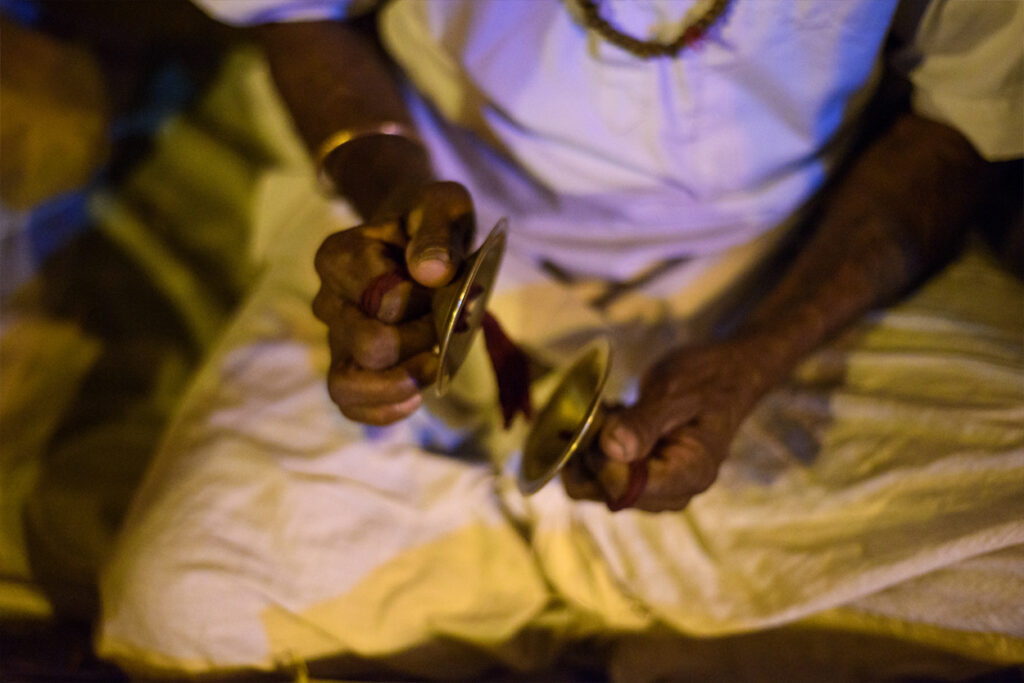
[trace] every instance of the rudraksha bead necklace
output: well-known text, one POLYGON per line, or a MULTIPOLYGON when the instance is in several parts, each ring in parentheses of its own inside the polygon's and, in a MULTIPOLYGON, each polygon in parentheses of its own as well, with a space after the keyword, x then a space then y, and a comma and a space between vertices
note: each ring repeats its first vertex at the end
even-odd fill
POLYGON ((650 59, 662 57, 675 57, 683 50, 701 39, 712 25, 722 16, 730 3, 730 0, 714 0, 708 9, 699 17, 685 26, 674 40, 667 42, 641 40, 622 32, 602 16, 600 7, 603 0, 576 0, 582 12, 585 26, 594 30, 608 42, 643 59, 650 59))

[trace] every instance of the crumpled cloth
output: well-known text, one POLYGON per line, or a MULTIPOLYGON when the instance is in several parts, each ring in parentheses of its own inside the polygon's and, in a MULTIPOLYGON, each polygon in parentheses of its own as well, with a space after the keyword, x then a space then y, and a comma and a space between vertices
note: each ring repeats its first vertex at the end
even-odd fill
MULTIPOLYGON (((556 483, 527 500, 514 489, 515 464, 526 427, 501 430, 484 354, 472 353, 449 394, 393 428, 371 429, 344 421, 327 397, 323 379, 329 360, 322 327, 308 306, 318 286, 311 259, 322 237, 354 220, 315 195, 312 169, 296 161, 266 175, 256 202, 253 242, 267 268, 182 401, 139 492, 102 581, 103 613, 97 640, 100 653, 133 671, 202 673, 251 667, 269 670, 324 657, 375 662, 418 675, 471 675, 498 661, 525 670, 542 665, 569 644, 594 636, 665 633, 707 636, 734 634, 794 623, 883 632, 997 661, 1024 660, 1024 629, 1016 585, 1024 536, 1024 289, 977 249, 970 252, 904 304, 869 317, 802 364, 789 382, 767 397, 742 428, 716 486, 679 514, 611 513, 601 504, 570 502, 556 483), (941 589, 946 598, 939 607, 929 593, 941 589), (990 610, 976 609, 979 593, 990 610)), ((541 364, 557 368, 596 335, 610 335, 616 352, 610 394, 627 401, 636 386, 630 379, 664 348, 702 333, 692 301, 710 302, 770 244, 716 264, 692 263, 598 311, 583 304, 586 286, 556 284, 513 248, 507 255, 491 310, 541 364)), ((554 373, 538 381, 538 401, 550 387, 554 373)))

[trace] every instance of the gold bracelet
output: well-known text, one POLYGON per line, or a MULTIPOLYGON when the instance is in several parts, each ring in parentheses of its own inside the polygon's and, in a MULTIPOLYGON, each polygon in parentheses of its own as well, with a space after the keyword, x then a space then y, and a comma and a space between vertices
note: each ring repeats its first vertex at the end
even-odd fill
POLYGON ((335 189, 326 171, 326 163, 330 156, 343 146, 357 139, 381 135, 403 138, 426 149, 426 145, 410 126, 395 121, 386 121, 374 124, 341 130, 329 136, 318 148, 316 158, 316 165, 317 177, 322 187, 328 191, 335 189))

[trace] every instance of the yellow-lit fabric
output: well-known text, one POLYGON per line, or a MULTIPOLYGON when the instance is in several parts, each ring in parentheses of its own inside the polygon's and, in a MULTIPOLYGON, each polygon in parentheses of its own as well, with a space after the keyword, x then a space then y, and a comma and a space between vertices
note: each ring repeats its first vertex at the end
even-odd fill
MULTIPOLYGON (((308 307, 318 285, 311 258, 323 236, 354 221, 351 212, 325 204, 294 133, 284 125, 263 63, 246 58, 232 75, 258 103, 258 126, 279 146, 278 167, 263 174, 255 197, 252 251, 266 268, 183 400, 133 506, 102 583, 103 613, 98 635, 99 652, 133 671, 207 673, 245 669, 286 669, 298 660, 334 657, 359 670, 366 660, 421 676, 480 672, 493 662, 528 668, 541 665, 566 646, 587 639, 661 634, 721 636, 786 624, 869 629, 947 647, 937 633, 981 634, 961 639, 970 655, 1002 662, 1020 648, 1021 622, 1010 611, 971 612, 975 591, 957 595, 957 571, 988 587, 986 605, 1010 608, 1013 602, 999 599, 1006 572, 1020 569, 1011 550, 1023 542, 1022 288, 976 248, 905 304, 874 316, 802 364, 792 381, 769 396, 744 427, 719 482, 684 514, 609 513, 599 504, 569 502, 555 483, 526 501, 510 485, 525 426, 501 431, 482 354, 470 358, 450 396, 393 428, 375 431, 346 422, 329 401, 322 380, 329 361, 322 327, 308 307), (946 609, 939 611, 923 592, 946 590, 946 609)), ((593 283, 557 284, 512 247, 492 306, 505 325, 549 363, 558 364, 594 334, 612 334, 617 353, 613 391, 627 396, 630 376, 669 344, 702 332, 698 319, 773 246, 771 240, 704 260, 695 260, 598 312, 581 304, 593 283)))
POLYGON ((110 115, 106 81, 96 59, 86 50, 23 27, 11 21, 3 20, 2 27, 4 35, 0 57, 0 98, 3 102, 3 116, 0 120, 0 199, 8 208, 27 209, 54 196, 83 187, 103 164, 109 151, 108 130, 110 115))

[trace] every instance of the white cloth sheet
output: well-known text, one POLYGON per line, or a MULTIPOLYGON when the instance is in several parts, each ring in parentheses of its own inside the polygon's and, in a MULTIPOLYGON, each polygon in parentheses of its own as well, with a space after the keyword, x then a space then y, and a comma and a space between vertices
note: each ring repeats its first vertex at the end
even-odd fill
MULTIPOLYGON (((511 485, 523 424, 504 434, 493 411, 493 383, 479 353, 464 368, 453 395, 392 429, 374 430, 347 423, 329 401, 322 382, 328 360, 323 328, 308 309, 318 281, 308 265, 322 236, 353 218, 334 212, 318 194, 294 137, 280 135, 281 158, 294 160, 265 177, 257 199, 255 245, 265 273, 185 397, 138 495, 102 584, 104 609, 98 643, 101 653, 136 671, 202 672, 287 666, 290 662, 348 655, 380 660, 413 674, 478 671, 497 660, 518 667, 542 666, 562 648, 587 636, 663 632, 705 636, 741 633, 792 622, 874 630, 996 661, 1024 661, 1019 549, 1024 540, 1024 331, 1022 286, 974 251, 900 308, 874 316, 804 363, 789 384, 770 395, 743 427, 719 482, 682 514, 609 513, 597 503, 571 503, 555 483, 527 501, 511 485)), ((600 314, 579 304, 579 292, 553 283, 512 251, 493 308, 508 328, 557 363, 594 334, 611 334, 617 351, 614 391, 629 393, 628 375, 694 320, 694 310, 639 291, 600 314)), ((242 74, 273 121, 276 107, 262 64, 250 62, 242 74)), ((758 259, 742 250, 732 255, 749 264, 758 259)))
MULTIPOLYGON (((368 429, 346 422, 328 400, 323 381, 328 361, 323 329, 308 309, 318 283, 310 265, 321 238, 355 220, 316 195, 311 171, 293 134, 278 125, 265 128, 282 161, 258 193, 254 244, 266 270, 183 400, 133 505, 113 558, 103 573, 99 652, 133 670, 203 673, 348 655, 377 659, 417 674, 471 670, 495 660, 519 667, 540 666, 567 644, 589 636, 664 631, 697 636, 726 635, 797 622, 886 631, 873 616, 900 623, 900 636, 999 661, 1024 661, 1020 594, 1012 592, 1024 533, 1024 360, 1021 286, 975 251, 907 303, 869 319, 802 365, 791 382, 768 397, 743 427, 717 485, 681 514, 652 515, 631 511, 613 515, 596 503, 572 503, 555 484, 524 501, 511 485, 523 424, 506 434, 498 428, 492 381, 479 353, 468 362, 452 395, 392 429, 368 429), (974 614, 959 575, 986 587, 991 613, 974 614), (941 587, 951 596, 938 610, 926 594, 941 587)), ((509 148, 516 163, 487 176, 471 136, 449 130, 423 102, 414 101, 415 114, 440 170, 471 185, 483 227, 508 210, 514 230, 494 309, 509 331, 552 365, 563 362, 591 336, 608 334, 617 354, 610 398, 629 395, 631 377, 667 346, 703 333, 705 320, 773 247, 787 218, 823 177, 821 146, 839 130, 842 111, 871 80, 873 57, 829 84, 783 80, 786 87, 809 88, 823 120, 798 120, 749 154, 760 166, 740 169, 755 187, 740 198, 718 178, 683 188, 677 181, 694 170, 650 166, 660 146, 625 147, 598 178, 577 171, 600 161, 616 127, 605 120, 597 134, 560 110, 523 128, 526 105, 540 96, 529 89, 487 93, 481 130, 509 148), (582 272, 628 277, 656 254, 704 254, 599 313, 582 304, 583 289, 556 284, 535 265, 542 254, 582 272), (694 196, 715 195, 709 220, 675 235, 660 211, 678 214, 694 196), (617 257, 625 226, 636 224, 641 237, 636 260, 617 257), (639 196, 642 218, 617 215, 617 192, 639 196), (605 236, 603 255, 581 249, 575 229, 605 236), (546 166, 536 139, 547 135, 561 152, 546 166), (671 201, 644 203, 642 195, 667 189, 671 201), (561 241, 548 239, 553 225, 568 229, 561 241), (704 228, 726 231, 706 242, 704 228)), ((561 6, 551 2, 550 50, 594 49, 627 85, 665 77, 663 106, 686 104, 687 63, 637 74, 588 41, 561 6)), ((793 3, 786 17, 872 55, 889 20, 866 9, 880 3, 842 3, 858 31, 852 40, 819 4, 793 3)), ((773 21, 760 2, 737 2, 725 32, 746 28, 763 41, 728 43, 722 35, 690 59, 728 59, 728 50, 770 44, 773 21)), ((256 94, 255 127, 283 119, 263 64, 251 62, 236 75, 256 94)), ((683 136, 680 144, 713 147, 679 163, 746 162, 737 141, 683 136)), ((393 31, 432 25, 426 4, 398 2, 385 19, 393 31)), ((510 72, 508 57, 491 43, 458 42, 479 68, 510 72)), ((738 116, 748 104, 726 81, 702 85, 738 116)), ((525 4, 442 2, 461 18, 487 20, 486 8, 525 4)), ((773 63, 791 65, 784 44, 771 54, 773 63)), ((432 102, 450 113, 459 96, 432 102)), ((425 40, 444 32, 390 34, 425 40)), ((540 49, 538 70, 556 56, 540 49)), ((672 126, 650 129, 655 141, 672 126)))

